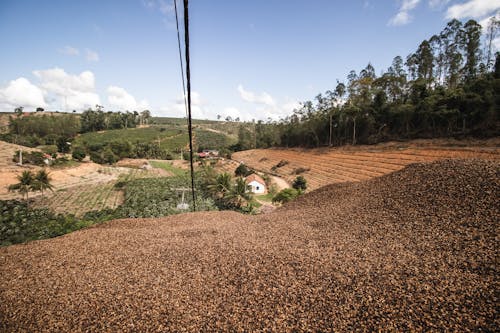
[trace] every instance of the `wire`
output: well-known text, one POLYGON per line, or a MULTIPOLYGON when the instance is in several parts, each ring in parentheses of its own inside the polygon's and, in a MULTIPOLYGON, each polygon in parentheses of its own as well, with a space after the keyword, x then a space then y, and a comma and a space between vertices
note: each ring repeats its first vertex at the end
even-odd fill
POLYGON ((186 69, 187 91, 188 118, 188 131, 189 135, 190 157, 191 185, 192 189, 193 211, 196 211, 196 198, 194 184, 194 177, 193 154, 192 126, 191 107, 191 93, 190 70, 190 66, 189 43, 189 27, 188 4, 188 0, 184 0, 184 21, 185 43, 185 49, 186 69))
POLYGON ((174 0, 175 15, 176 21, 177 34, 178 46, 179 55, 181 70, 182 85, 183 91, 183 97, 185 108, 186 117, 188 116, 188 112, 186 96, 186 91, 184 75, 184 71, 182 58, 182 54, 180 40, 178 17, 177 5, 176 4, 177 0, 174 0))

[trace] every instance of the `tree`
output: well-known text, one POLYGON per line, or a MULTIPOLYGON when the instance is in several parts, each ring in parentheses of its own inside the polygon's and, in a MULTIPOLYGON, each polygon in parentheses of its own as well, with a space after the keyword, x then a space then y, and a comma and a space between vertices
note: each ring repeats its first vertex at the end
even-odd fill
POLYGON ((465 75, 467 79, 471 79, 476 77, 478 70, 479 64, 481 57, 480 43, 481 33, 481 26, 474 20, 468 20, 464 26, 464 40, 463 42, 465 47, 466 61, 464 67, 465 75))
POLYGON ((44 190, 48 190, 53 191, 53 186, 51 183, 52 180, 49 174, 45 169, 42 169, 38 171, 34 177, 32 189, 36 191, 41 191, 42 196, 43 196, 43 192, 44 190))
POLYGON ((486 49, 486 65, 488 70, 492 68, 494 63, 492 52, 493 50, 492 45, 493 47, 493 41, 495 40, 497 33, 500 28, 500 19, 498 19, 494 16, 492 16, 488 22, 488 24, 486 28, 486 38, 487 42, 486 49))
POLYGON ((215 178, 215 181, 212 183, 207 185, 207 188, 212 195, 216 199, 220 199, 224 197, 227 193, 229 193, 232 187, 231 182, 232 182, 231 175, 228 173, 220 173, 222 174, 218 174, 215 178))
POLYGON ((14 112, 19 116, 20 116, 24 113, 23 112, 24 107, 20 106, 20 107, 15 108, 15 111, 14 112))
POLYGON ((29 191, 33 190, 34 176, 33 174, 30 170, 26 170, 21 173, 23 174, 17 176, 19 183, 13 184, 8 187, 9 192, 10 191, 16 191, 22 194, 24 199, 24 196, 26 196, 26 201, 28 205, 28 199, 29 191))
POLYGON ((236 176, 241 176, 245 177, 253 173, 252 171, 248 169, 248 167, 244 164, 242 163, 236 168, 235 173, 236 176))
POLYGON ((302 176, 297 176, 293 182, 292 187, 297 190, 304 191, 307 189, 307 183, 306 179, 302 176))
POLYGON ((235 184, 229 192, 226 197, 230 204, 236 208, 240 208, 248 206, 248 205, 252 199, 252 193, 250 192, 251 188, 250 185, 247 185, 245 179, 241 177, 238 177, 235 184))

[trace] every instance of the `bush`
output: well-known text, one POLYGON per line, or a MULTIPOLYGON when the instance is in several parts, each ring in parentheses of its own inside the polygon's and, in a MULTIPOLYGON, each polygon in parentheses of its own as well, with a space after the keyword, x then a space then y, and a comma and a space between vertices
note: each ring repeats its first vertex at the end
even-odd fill
POLYGON ((14 200, 0 201, 0 246, 15 244, 38 239, 42 239, 59 236, 82 228, 91 224, 93 222, 77 220, 74 216, 70 215, 55 214, 51 211, 45 208, 41 209, 28 209, 27 203, 14 200))
POLYGON ((43 152, 50 155, 57 154, 57 146, 55 145, 44 145, 39 147, 42 151, 43 152))
POLYGON ((277 194, 272 198, 272 202, 275 203, 285 203, 293 200, 298 197, 301 193, 301 191, 293 188, 286 188, 288 189, 284 189, 277 194))
MULTIPOLYGON (((23 164, 30 164, 40 166, 45 166, 45 158, 43 152, 34 151, 32 152, 23 152, 22 155, 23 164)), ((13 160, 14 162, 19 163, 19 151, 14 152, 13 160)))
POLYGON ((86 153, 83 147, 75 147, 73 150, 72 154, 72 158, 76 160, 81 161, 86 157, 86 153))
POLYGON ((64 137, 59 137, 57 140, 56 144, 57 146, 58 152, 63 153, 68 153, 70 150, 70 146, 68 143, 68 139, 64 137))
POLYGON ((306 168, 300 167, 295 169, 294 169, 291 174, 299 175, 300 174, 305 172, 310 171, 310 168, 306 168))
POLYGON ((302 176, 297 176, 293 182, 292 186, 293 188, 298 190, 305 191, 307 188, 307 183, 306 179, 302 176))
POLYGON ((236 176, 240 176, 245 177, 253 173, 253 171, 248 168, 245 164, 241 164, 236 168, 235 173, 236 176))

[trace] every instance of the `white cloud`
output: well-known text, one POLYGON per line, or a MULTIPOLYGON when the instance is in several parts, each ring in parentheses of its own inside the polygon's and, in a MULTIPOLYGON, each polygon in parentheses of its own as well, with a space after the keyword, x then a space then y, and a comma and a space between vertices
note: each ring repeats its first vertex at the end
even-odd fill
POLYGON ((429 0, 429 7, 433 9, 435 9, 440 8, 447 4, 450 0, 429 0))
POLYGON ((222 115, 224 119, 225 118, 229 116, 230 117, 234 120, 234 119, 239 118, 242 120, 250 120, 244 118, 241 113, 240 110, 235 107, 228 107, 224 108, 222 115))
POLYGON ((461 4, 456 4, 451 6, 447 9, 446 16, 447 19, 451 19, 453 18, 460 19, 469 17, 474 18, 480 18, 497 11, 500 9, 500 0, 469 0, 461 4))
POLYGON ((31 83, 24 76, 10 82, 5 88, 0 88, 0 103, 1 111, 13 111, 14 108, 19 106, 28 107, 46 107, 46 103, 41 89, 31 83))
POLYGON ((401 4, 401 6, 397 14, 395 15, 389 20, 388 25, 395 26, 405 25, 405 24, 409 23, 412 19, 412 18, 409 12, 413 10, 419 3, 422 0, 403 0, 401 4))
POLYGON ((139 102, 130 94, 124 89, 120 87, 114 86, 109 86, 107 89, 109 107, 113 109, 118 109, 115 111, 139 111, 144 110, 149 108, 149 104, 146 100, 142 100, 139 102))
POLYGON ((99 61, 99 57, 98 53, 89 49, 86 49, 86 57, 87 61, 93 62, 97 62, 99 61))
POLYGON ((66 111, 73 110, 80 110, 100 104, 100 98, 95 92, 95 81, 94 74, 89 71, 85 71, 77 75, 68 74, 62 68, 55 68, 44 70, 34 70, 34 75, 40 79, 40 87, 49 98, 53 96, 59 105, 50 105, 54 108, 59 108, 66 111))
POLYGON ((61 53, 67 55, 74 56, 78 56, 80 52, 79 51, 78 49, 70 46, 66 46, 58 51, 61 53))
POLYGON ((271 96, 267 93, 265 92, 260 93, 262 94, 257 94, 253 92, 245 90, 243 86, 240 84, 237 89, 242 99, 247 102, 259 104, 264 104, 270 106, 274 105, 276 103, 275 102, 271 96))

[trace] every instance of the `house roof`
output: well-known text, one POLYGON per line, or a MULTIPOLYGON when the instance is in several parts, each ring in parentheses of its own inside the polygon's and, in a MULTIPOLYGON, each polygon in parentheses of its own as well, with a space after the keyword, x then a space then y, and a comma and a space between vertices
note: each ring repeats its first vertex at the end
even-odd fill
POLYGON ((256 181, 262 184, 263 185, 265 185, 265 181, 259 176, 256 174, 251 174, 245 178, 246 183, 248 184, 253 181, 256 181))

